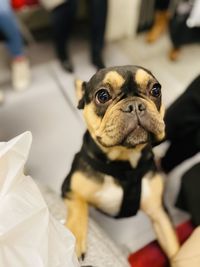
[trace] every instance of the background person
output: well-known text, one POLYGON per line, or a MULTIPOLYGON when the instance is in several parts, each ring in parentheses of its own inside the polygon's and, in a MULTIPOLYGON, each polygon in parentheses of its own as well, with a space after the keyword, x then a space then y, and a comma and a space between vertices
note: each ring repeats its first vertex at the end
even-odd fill
MULTIPOLYGON (((51 19, 53 31, 54 41, 56 53, 60 62, 62 66, 66 71, 73 72, 73 65, 70 59, 68 44, 72 29, 72 27, 76 12, 78 3, 78 0, 50 0, 52 1, 45 0, 41 0, 44 6, 51 11, 51 19)), ((106 23, 107 13, 107 0, 88 0, 89 8, 90 30, 90 47, 91 61, 94 66, 98 69, 102 68, 105 66, 102 58, 102 54, 104 45, 104 39, 106 23)))
POLYGON ((170 0, 156 0, 155 3, 155 15, 154 22, 151 28, 147 34, 146 38, 147 42, 152 43, 156 41, 163 33, 165 33, 168 27, 169 18, 169 14, 168 9, 170 2, 170 0))
POLYGON ((25 55, 22 37, 20 33, 16 19, 14 14, 11 8, 10 1, 8 0, 1 0, 0 3, 0 31, 3 36, 4 36, 6 43, 6 45, 10 53, 11 57, 12 84, 14 89, 18 90, 22 90, 27 88, 29 84, 30 80, 30 72, 29 63, 27 58, 25 55))

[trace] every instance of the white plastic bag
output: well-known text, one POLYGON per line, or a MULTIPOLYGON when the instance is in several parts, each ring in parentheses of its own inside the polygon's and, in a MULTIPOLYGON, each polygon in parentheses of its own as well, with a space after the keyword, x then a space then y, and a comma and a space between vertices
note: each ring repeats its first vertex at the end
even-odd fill
POLYGON ((79 265, 74 252, 75 244, 75 239, 71 233, 51 216, 42 195, 30 176, 25 176, 23 172, 24 166, 27 159, 32 140, 31 132, 26 132, 6 143, 0 142, 0 267, 77 267, 79 265))

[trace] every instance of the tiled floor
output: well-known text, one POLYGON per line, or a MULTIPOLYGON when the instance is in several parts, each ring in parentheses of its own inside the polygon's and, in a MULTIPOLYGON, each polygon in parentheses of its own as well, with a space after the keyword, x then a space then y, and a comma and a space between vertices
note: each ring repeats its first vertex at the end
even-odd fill
MULTIPOLYGON (((26 130, 32 131, 33 135, 33 143, 27 169, 35 179, 41 182, 46 183, 56 191, 60 193, 60 187, 63 180, 69 170, 74 153, 79 149, 83 132, 85 128, 80 112, 76 108, 76 103, 74 91, 74 79, 77 78, 88 80, 95 71, 94 67, 89 63, 89 45, 86 41, 73 40, 71 47, 72 59, 75 66, 75 75, 65 73, 60 67, 54 55, 51 44, 45 43, 39 44, 35 44, 29 48, 28 54, 30 55, 32 67, 32 82, 30 88, 26 91, 19 93, 13 91, 10 84, 10 75, 4 49, 0 47, 1 58, 0 63, 0 89, 5 90, 6 101, 0 108, 0 140, 6 140, 26 130)), ((105 51, 105 60, 107 66, 115 65, 132 64, 141 65, 151 70, 163 85, 163 100, 167 107, 185 88, 188 84, 200 71, 200 45, 192 45, 184 48, 179 61, 175 63, 169 62, 167 56, 170 46, 167 36, 165 36, 155 44, 151 45, 146 44, 142 35, 133 40, 124 40, 119 42, 107 44, 105 51)), ((114 221, 101 215, 95 215, 105 229, 116 241, 123 245, 125 250, 133 251, 141 247, 154 238, 150 223, 143 213, 139 213, 136 217, 126 220, 114 221)))

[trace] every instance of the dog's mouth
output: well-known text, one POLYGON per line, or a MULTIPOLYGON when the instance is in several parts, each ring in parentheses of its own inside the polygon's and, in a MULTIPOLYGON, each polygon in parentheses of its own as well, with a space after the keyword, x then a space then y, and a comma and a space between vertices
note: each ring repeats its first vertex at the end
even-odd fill
POLYGON ((135 147, 137 145, 144 144, 150 141, 150 136, 149 131, 145 128, 139 115, 135 111, 134 117, 134 121, 129 119, 129 126, 127 132, 125 129, 123 140, 122 140, 120 145, 131 147, 135 147))
POLYGON ((100 136, 97 136, 97 139, 99 143, 105 147, 122 146, 132 148, 138 145, 148 143, 150 140, 150 134, 140 123, 138 119, 137 123, 131 123, 125 128, 121 130, 121 135, 120 133, 121 138, 110 143, 104 142, 105 139, 100 136))
POLYGON ((148 143, 150 140, 150 133, 146 130, 145 129, 140 123, 138 123, 135 128, 131 130, 128 134, 125 135, 121 143, 121 145, 128 147, 135 147, 137 145, 148 143))
POLYGON ((164 124, 163 120, 159 117, 157 112, 153 110, 148 111, 148 110, 137 112, 138 111, 132 112, 125 112, 118 109, 114 113, 110 112, 106 119, 102 125, 96 133, 96 139, 103 147, 123 146, 127 147, 132 148, 138 145, 144 144, 150 142, 164 131, 164 124))

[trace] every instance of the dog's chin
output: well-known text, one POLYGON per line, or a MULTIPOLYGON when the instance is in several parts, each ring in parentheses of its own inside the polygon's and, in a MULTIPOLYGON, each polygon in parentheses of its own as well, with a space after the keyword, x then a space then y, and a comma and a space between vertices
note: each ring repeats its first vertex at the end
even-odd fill
POLYGON ((121 145, 129 148, 133 148, 137 146, 138 145, 145 144, 149 142, 150 140, 150 134, 143 128, 139 126, 136 129, 131 132, 124 138, 122 143, 121 144, 121 145))

